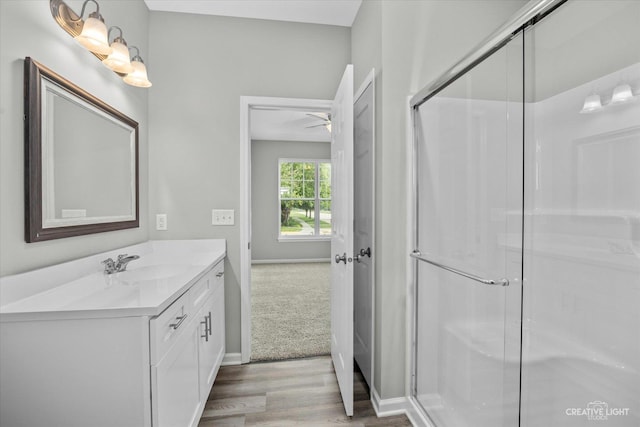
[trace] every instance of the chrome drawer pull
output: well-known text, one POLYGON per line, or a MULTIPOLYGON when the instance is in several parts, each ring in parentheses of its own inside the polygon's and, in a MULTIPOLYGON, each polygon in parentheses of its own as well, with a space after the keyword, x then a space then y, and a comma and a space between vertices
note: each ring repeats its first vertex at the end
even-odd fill
POLYGON ((187 314, 184 314, 181 316, 176 317, 177 323, 173 323, 169 325, 169 326, 175 330, 177 330, 184 321, 188 316, 187 314))
POLYGON ((219 278, 223 276, 224 274, 224 272, 218 272, 216 275, 217 278, 219 278))
POLYGON ((211 311, 209 311, 208 318, 208 331, 209 335, 212 335, 212 315, 211 311))
POLYGON ((209 341, 208 324, 207 318, 206 315, 204 321, 202 321, 199 323, 205 325, 205 329, 204 334, 199 337, 204 338, 207 343, 209 341))

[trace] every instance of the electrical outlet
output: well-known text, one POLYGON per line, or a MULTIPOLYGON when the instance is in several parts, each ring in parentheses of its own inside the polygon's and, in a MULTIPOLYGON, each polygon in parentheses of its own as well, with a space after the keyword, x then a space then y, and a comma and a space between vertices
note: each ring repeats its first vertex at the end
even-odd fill
POLYGON ((212 209, 212 225, 234 225, 234 210, 212 209))
POLYGON ((157 214, 156 217, 156 230, 167 230, 167 215, 165 214, 157 214))

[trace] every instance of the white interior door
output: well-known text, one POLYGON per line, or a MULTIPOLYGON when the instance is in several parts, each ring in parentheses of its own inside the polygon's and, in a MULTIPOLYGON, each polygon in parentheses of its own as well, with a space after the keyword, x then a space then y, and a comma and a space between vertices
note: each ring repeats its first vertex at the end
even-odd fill
POLYGON ((331 116, 332 208, 332 231, 331 248, 333 256, 331 275, 331 355, 346 413, 349 417, 353 415, 353 265, 353 131, 353 65, 347 65, 332 105, 331 116))
POLYGON ((367 384, 372 387, 373 318, 373 275, 374 269, 373 260, 374 244, 373 240, 374 190, 374 176, 373 172, 374 162, 374 71, 373 69, 355 96, 354 113, 354 262, 354 358, 367 384))

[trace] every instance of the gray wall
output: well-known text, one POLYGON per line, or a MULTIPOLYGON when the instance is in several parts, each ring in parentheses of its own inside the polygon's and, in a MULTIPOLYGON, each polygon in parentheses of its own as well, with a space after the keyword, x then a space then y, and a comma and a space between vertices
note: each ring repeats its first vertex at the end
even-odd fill
POLYGON ((227 353, 240 353, 240 274, 239 223, 240 189, 239 106, 240 96, 266 96, 329 99, 333 98, 340 78, 350 58, 350 28, 248 19, 159 12, 151 12, 150 27, 151 53, 147 64, 153 73, 150 77, 154 83, 149 100, 149 109, 151 130, 149 154, 150 170, 150 220, 158 213, 166 213, 168 217, 168 231, 150 230, 151 238, 158 239, 200 238, 226 238, 228 247, 225 271, 227 339, 227 353), (233 226, 211 226, 211 212, 213 208, 235 209, 237 223, 233 226))
POLYGON ((252 225, 251 236, 253 260, 296 260, 330 258, 330 241, 278 241, 279 208, 278 197, 278 170, 280 158, 301 159, 326 159, 330 161, 331 155, 329 142, 259 141, 253 140, 251 150, 252 159, 251 183, 252 225))
POLYGON ((407 232, 406 209, 408 200, 406 174, 408 168, 406 143, 407 97, 416 92, 452 65, 525 3, 525 0, 479 1, 450 0, 444 1, 415 1, 399 0, 389 1, 367 0, 362 5, 352 29, 352 50, 357 86, 372 67, 376 68, 378 81, 376 85, 376 210, 376 314, 374 385, 382 399, 406 395, 408 391, 405 384, 407 355, 406 328, 407 232))
MULTIPOLYGON (((148 240, 147 224, 148 164, 147 157, 148 123, 147 116, 149 91, 127 85, 115 74, 102 65, 99 60, 75 42, 52 18, 48 1, 42 0, 35 1, 1 0, 0 6, 0 164, 0 276, 9 275, 148 240), (140 123, 140 228, 27 244, 24 240, 24 206, 23 59, 28 55, 140 123)), ((101 0, 101 11, 108 23, 122 27, 126 39, 140 48, 144 58, 148 53, 148 10, 142 0, 130 1, 117 1, 101 0)), ((68 1, 69 7, 80 13, 82 1, 68 1)), ((154 70, 150 70, 152 80, 154 70)))

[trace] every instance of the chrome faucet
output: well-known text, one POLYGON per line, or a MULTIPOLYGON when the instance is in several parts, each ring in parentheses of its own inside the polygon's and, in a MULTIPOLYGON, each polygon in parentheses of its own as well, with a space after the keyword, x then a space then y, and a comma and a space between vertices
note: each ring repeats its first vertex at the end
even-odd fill
POLYGON ((137 255, 133 255, 121 254, 117 256, 117 261, 115 261, 111 258, 102 261, 101 263, 105 265, 104 273, 107 274, 113 274, 113 273, 125 271, 128 263, 141 257, 137 255))

